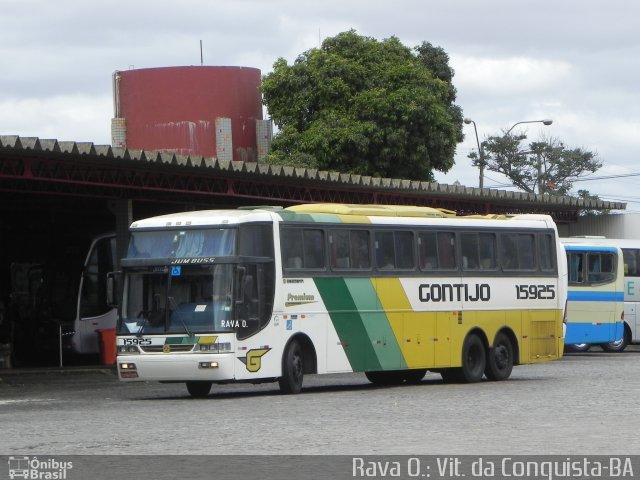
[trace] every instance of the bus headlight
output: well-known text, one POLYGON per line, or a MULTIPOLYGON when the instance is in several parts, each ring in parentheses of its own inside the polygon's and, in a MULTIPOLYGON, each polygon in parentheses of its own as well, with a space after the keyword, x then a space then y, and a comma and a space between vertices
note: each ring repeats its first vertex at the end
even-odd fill
POLYGON ((219 367, 219 363, 217 362, 199 362, 199 368, 202 369, 208 369, 217 368, 219 367))
POLYGON ((120 354, 126 354, 131 353, 135 354, 139 353, 139 350, 137 346, 129 345, 119 345, 117 348, 117 352, 120 354))

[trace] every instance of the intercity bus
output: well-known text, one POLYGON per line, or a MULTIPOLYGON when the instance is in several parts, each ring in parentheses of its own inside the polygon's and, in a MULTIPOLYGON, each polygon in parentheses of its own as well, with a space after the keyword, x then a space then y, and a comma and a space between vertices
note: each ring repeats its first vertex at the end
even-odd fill
POLYGON ((563 317, 567 294, 566 258, 553 220, 547 215, 483 216, 457 217, 454 212, 426 207, 329 204, 310 204, 285 208, 271 207, 178 213, 133 222, 128 256, 122 260, 123 295, 117 334, 117 367, 121 381, 185 382, 191 396, 207 397, 213 383, 278 381, 282 393, 299 393, 305 374, 362 372, 375 384, 417 383, 429 371, 439 373, 446 382, 478 382, 485 376, 489 380, 508 379, 514 366, 558 359, 563 355, 563 317))
POLYGON ((593 344, 600 345, 604 351, 615 351, 622 341, 624 332, 624 268, 622 251, 618 247, 599 244, 582 240, 561 239, 567 255, 568 273, 568 302, 566 312, 566 323, 565 346, 569 351, 587 351, 593 344))
POLYGON ((640 240, 626 239, 614 239, 603 237, 572 237, 568 239, 573 243, 587 243, 617 247, 622 250, 623 261, 624 265, 622 269, 624 286, 623 290, 624 304, 624 312, 623 333, 619 340, 604 345, 604 350, 612 352, 621 352, 631 343, 640 343, 640 240))

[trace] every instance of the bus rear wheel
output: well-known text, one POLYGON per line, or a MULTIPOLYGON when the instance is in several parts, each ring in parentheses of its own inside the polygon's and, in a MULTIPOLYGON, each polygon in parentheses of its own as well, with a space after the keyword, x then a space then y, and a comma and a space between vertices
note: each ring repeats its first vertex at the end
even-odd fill
POLYGON ((462 351, 462 366, 457 368, 449 368, 439 371, 445 383, 474 383, 480 381, 485 371, 487 361, 485 348, 481 339, 475 334, 469 334, 466 338, 463 344, 462 351))
POLYGON ((193 398, 205 398, 209 395, 210 389, 211 391, 212 382, 200 381, 190 381, 186 382, 186 386, 189 393, 193 398))
POLYGON ((282 393, 287 394, 296 394, 300 392, 302 388, 304 373, 304 365, 302 349, 298 341, 293 340, 288 346, 283 357, 282 368, 282 375, 279 379, 279 386, 282 393))
POLYGON ((507 335, 503 333, 499 333, 495 336, 493 347, 489 349, 488 356, 486 363, 485 374, 489 380, 498 381, 507 379, 510 375, 514 364, 513 346, 511 341, 507 335))

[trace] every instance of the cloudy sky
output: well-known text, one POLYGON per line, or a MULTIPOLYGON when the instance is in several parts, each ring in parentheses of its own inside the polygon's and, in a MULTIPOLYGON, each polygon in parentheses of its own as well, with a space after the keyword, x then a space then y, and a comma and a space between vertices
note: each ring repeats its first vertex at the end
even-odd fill
MULTIPOLYGON (((0 59, 0 133, 109 144, 113 110, 111 77, 115 70, 200 64, 200 39, 203 43, 204 65, 253 66, 268 74, 278 56, 291 62, 303 51, 318 46, 321 39, 349 29, 380 39, 396 36, 410 48, 426 40, 448 52, 463 114, 476 122, 480 139, 503 132, 517 122, 550 118, 554 123, 548 127, 533 123, 515 127, 536 141, 542 133, 561 139, 568 147, 580 147, 596 152, 605 165, 588 180, 575 184, 607 200, 626 202, 629 211, 640 211, 640 111, 640 35, 638 29, 640 2, 625 0, 337 0, 108 0, 1 0, 0 59)), ((439 182, 478 186, 478 173, 466 156, 477 147, 472 125, 465 126, 466 140, 457 147, 456 166, 447 174, 436 173, 439 182)), ((503 178, 488 171, 484 186, 508 189, 503 178)))

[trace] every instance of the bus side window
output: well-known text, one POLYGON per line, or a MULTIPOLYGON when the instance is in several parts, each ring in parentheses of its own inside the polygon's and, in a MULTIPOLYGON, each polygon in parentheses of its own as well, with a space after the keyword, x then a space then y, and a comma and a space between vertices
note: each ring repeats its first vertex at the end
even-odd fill
POLYGON ((535 261, 535 247, 534 236, 531 234, 517 234, 518 265, 519 269, 524 270, 532 270, 536 268, 535 261))
POLYGON ((553 237, 547 233, 542 235, 538 235, 538 261, 541 271, 550 271, 554 270, 555 260, 554 262, 555 257, 553 255, 553 237))
POLYGON ((303 264, 302 257, 302 229, 283 229, 281 233, 282 237, 282 260, 284 268, 291 268, 293 269, 302 268, 303 264))
POLYGON ((436 232, 431 232, 427 233, 419 233, 418 238, 418 242, 419 266, 421 270, 430 270, 438 268, 437 258, 438 252, 436 236, 436 232))
POLYGON ((613 280, 615 270, 614 255, 607 253, 590 253, 588 256, 588 283, 598 283, 609 282, 613 280))
POLYGON ((377 268, 383 270, 395 269, 394 240, 393 232, 376 232, 375 235, 376 260, 377 268))
POLYGON ((303 232, 303 248, 304 260, 303 264, 304 268, 315 269, 325 269, 325 252, 324 231, 317 229, 305 229, 303 232))
POLYGON ((496 256, 496 239, 494 234, 479 234, 479 254, 480 262, 479 260, 480 269, 485 270, 495 270, 497 265, 496 256))
POLYGON ((414 236, 412 232, 403 231, 394 233, 394 243, 396 255, 396 267, 402 269, 411 269, 415 268, 414 249, 414 236))
POLYGON ((568 258, 569 276, 568 280, 570 284, 576 284, 583 283, 583 260, 584 254, 576 252, 568 252, 567 255, 568 258))
POLYGON ((452 270, 457 268, 457 260, 455 244, 455 234, 452 232, 437 232, 438 256, 438 268, 441 269, 452 270))
POLYGON ((333 230, 329 232, 329 237, 331 260, 331 267, 335 269, 346 269, 350 267, 349 250, 349 231, 345 230, 333 230))
POLYGON ((359 269, 368 269, 371 267, 370 244, 370 238, 369 231, 363 230, 354 230, 350 232, 351 240, 351 252, 352 268, 359 269))
POLYGON ((463 269, 468 270, 475 270, 479 269, 478 246, 478 235, 474 233, 461 233, 461 250, 463 266, 463 269))
POLYGON ((634 277, 635 276, 639 276, 638 260, 640 252, 640 250, 636 249, 627 249, 623 249, 623 253, 625 268, 625 275, 634 277))

